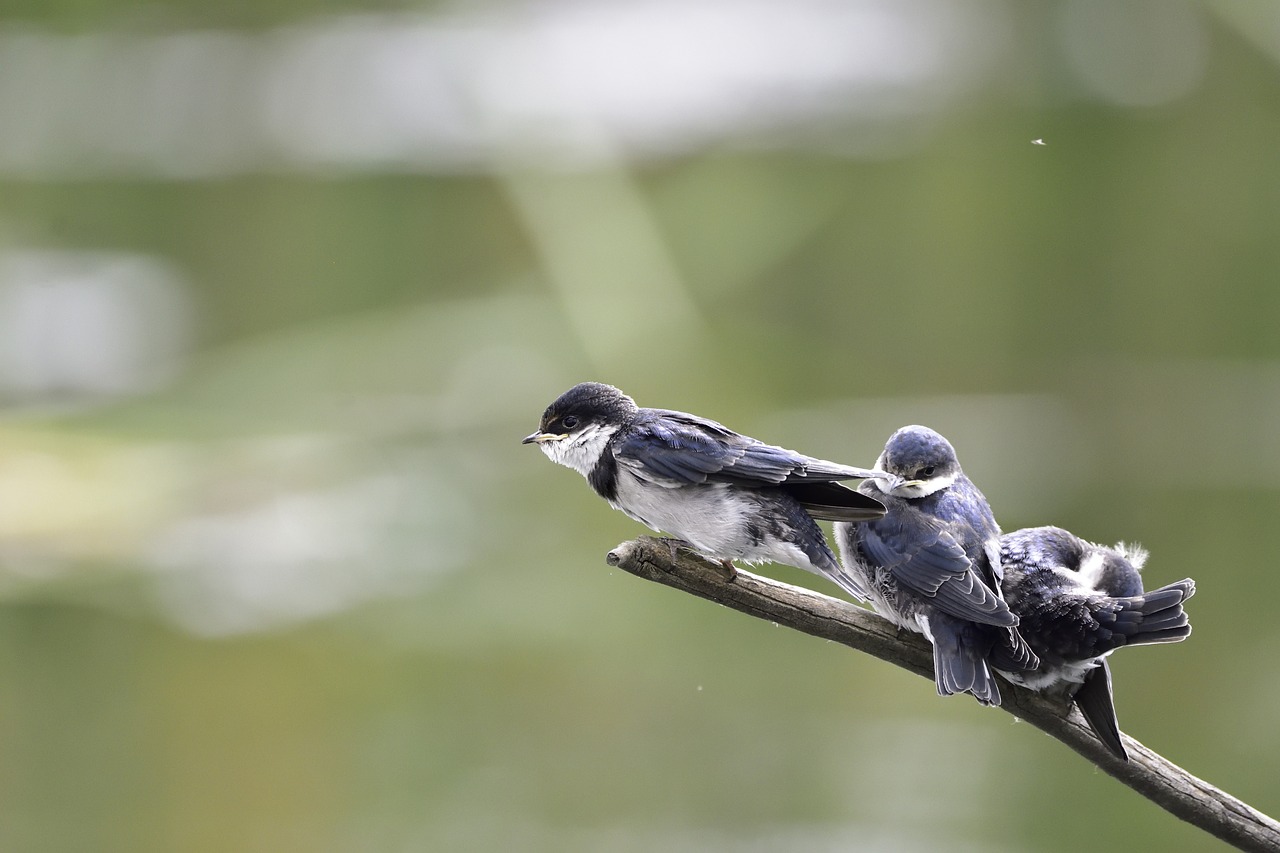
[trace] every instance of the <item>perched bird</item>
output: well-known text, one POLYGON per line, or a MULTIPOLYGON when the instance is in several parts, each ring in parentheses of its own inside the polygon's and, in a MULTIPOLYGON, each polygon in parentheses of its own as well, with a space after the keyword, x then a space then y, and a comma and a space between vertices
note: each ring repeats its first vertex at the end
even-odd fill
POLYGON ((1011 681, 1038 690, 1073 689, 1073 700, 1099 739, 1119 758, 1128 761, 1116 718, 1107 655, 1123 646, 1183 641, 1192 631, 1182 603, 1196 592, 1194 580, 1187 579, 1144 593, 1140 571, 1147 557, 1145 550, 1121 543, 1111 548, 1088 542, 1059 527, 1036 527, 1005 534, 1000 541, 1004 578, 1001 586, 1010 609, 1020 618, 1020 632, 1042 662, 1037 669, 1005 673, 1011 681))
POLYGON ((827 577, 852 595, 866 601, 866 592, 838 563, 815 519, 860 521, 884 515, 882 502, 838 483, 843 480, 880 476, 877 472, 816 459, 739 434, 716 422, 682 412, 638 407, 630 397, 610 385, 584 382, 566 391, 544 411, 538 430, 522 441, 537 444, 552 461, 578 471, 610 505, 654 530, 666 532, 731 569, 735 558, 750 562, 771 561, 795 566, 827 577))
POLYGON ((925 635, 933 644, 936 687, 942 696, 969 691, 983 705, 999 705, 1000 695, 991 668, 1019 672, 1034 668, 1039 661, 1016 629, 1019 621, 1002 596, 998 538, 1000 532, 985 497, 963 473, 952 445, 938 433, 924 426, 906 426, 892 434, 875 466, 894 477, 864 481, 859 490, 886 503, 884 517, 860 523, 836 523, 835 534, 844 566, 867 589, 875 610, 897 625, 925 635))

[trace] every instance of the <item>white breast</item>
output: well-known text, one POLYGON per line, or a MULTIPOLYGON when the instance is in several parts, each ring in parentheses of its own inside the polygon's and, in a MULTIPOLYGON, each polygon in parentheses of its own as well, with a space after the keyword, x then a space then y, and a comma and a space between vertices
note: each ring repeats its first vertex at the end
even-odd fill
MULTIPOLYGON (((793 543, 765 536, 758 543, 748 530, 748 522, 760 512, 761 506, 749 493, 723 483, 693 484, 670 487, 642 479, 624 464, 617 467, 617 492, 610 505, 654 530, 685 540, 698 551, 712 558, 754 562, 771 561, 798 567, 821 574, 821 570, 793 543)), ((570 439, 545 443, 540 446, 549 458, 588 477, 617 427, 589 427, 570 439)))

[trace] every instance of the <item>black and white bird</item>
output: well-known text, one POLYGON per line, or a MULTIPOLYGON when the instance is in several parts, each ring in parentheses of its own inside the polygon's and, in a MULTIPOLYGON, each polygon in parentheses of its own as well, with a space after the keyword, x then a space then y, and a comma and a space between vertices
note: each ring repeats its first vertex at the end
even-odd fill
POLYGON ((1097 736, 1119 759, 1129 760, 1120 736, 1106 655, 1123 646, 1177 642, 1189 636, 1192 630, 1182 604, 1195 593, 1195 582, 1188 578, 1145 593, 1140 572, 1148 556, 1142 548, 1121 543, 1111 548, 1088 542, 1059 527, 1036 527, 1008 533, 999 540, 1004 574, 1002 586, 1009 607, 1020 619, 1020 632, 1042 662, 1037 669, 1005 673, 1011 681, 1033 689, 1073 691, 1073 700, 1097 736))
POLYGON ((858 489, 886 504, 885 516, 861 523, 836 523, 835 535, 845 569, 865 588, 876 611, 899 626, 925 635, 933 645, 936 687, 942 696, 969 691, 983 705, 998 705, 1001 697, 991 669, 1019 672, 1035 668, 1039 661, 1018 632, 1018 618, 1008 607, 1001 592, 998 527, 986 499, 963 473, 952 445, 933 429, 914 425, 897 430, 889 439, 875 467, 894 477, 865 481, 858 489))
POLYGON ((578 471, 610 505, 655 530, 674 535, 697 551, 732 567, 732 560, 775 562, 795 566, 827 577, 849 593, 865 601, 867 592, 839 565, 815 519, 858 522, 884 515, 884 505, 878 500, 840 484, 844 480, 881 476, 876 472, 814 458, 741 435, 716 422, 682 412, 638 407, 630 397, 610 385, 584 382, 566 391, 544 411, 538 430, 522 440, 537 445, 552 461, 578 471))

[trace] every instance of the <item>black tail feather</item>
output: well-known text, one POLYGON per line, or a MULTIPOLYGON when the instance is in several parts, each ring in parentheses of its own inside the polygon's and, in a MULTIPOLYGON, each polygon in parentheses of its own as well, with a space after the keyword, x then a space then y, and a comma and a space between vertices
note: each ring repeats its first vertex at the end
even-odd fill
POLYGON ((1097 667, 1089 671, 1074 696, 1075 703, 1099 740, 1117 757, 1124 761, 1128 761, 1128 755, 1122 741, 1114 706, 1110 672, 1107 664, 1104 659, 1097 667))
POLYGON ((1195 587, 1194 581, 1190 579, 1180 581, 1134 597, 1135 600, 1142 600, 1139 609, 1144 614, 1151 614, 1177 606, 1187 599, 1194 595, 1195 587))
POLYGON ((1195 593, 1195 582, 1188 578, 1151 591, 1139 596, 1113 599, 1112 624, 1106 626, 1112 631, 1111 647, 1171 642, 1185 639, 1191 632, 1189 619, 1181 604, 1195 593))
POLYGON ((1001 704, 1000 691, 985 658, 992 641, 979 635, 995 630, 987 626, 967 624, 942 616, 930 619, 934 656, 935 683, 939 694, 944 696, 969 691, 982 705, 997 706, 1001 704))
POLYGON ((1140 645, 1178 642, 1187 638, 1193 632, 1190 624, 1183 624, 1161 630, 1147 631, 1128 640, 1128 645, 1140 645))
POLYGON ((828 570, 825 573, 828 578, 847 593, 862 602, 870 602, 870 597, 860 581, 849 572, 837 566, 837 568, 828 570))

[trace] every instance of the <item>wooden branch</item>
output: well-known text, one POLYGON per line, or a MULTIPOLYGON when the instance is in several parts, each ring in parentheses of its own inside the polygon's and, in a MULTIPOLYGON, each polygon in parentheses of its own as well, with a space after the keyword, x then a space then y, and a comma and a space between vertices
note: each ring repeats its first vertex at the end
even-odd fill
MULTIPOLYGON (((647 536, 623 543, 608 554, 607 562, 632 574, 820 638, 836 641, 933 680, 932 652, 927 640, 913 633, 901 632, 885 619, 850 603, 739 570, 734 572, 687 549, 672 547, 667 540, 647 536)), ((1115 778, 1178 817, 1245 851, 1280 851, 1280 823, 1221 790, 1197 778, 1127 735, 1121 735, 1129 754, 1129 763, 1118 759, 1095 738, 1084 719, 1067 698, 1030 691, 1001 680, 1002 709, 1058 739, 1115 778)))

